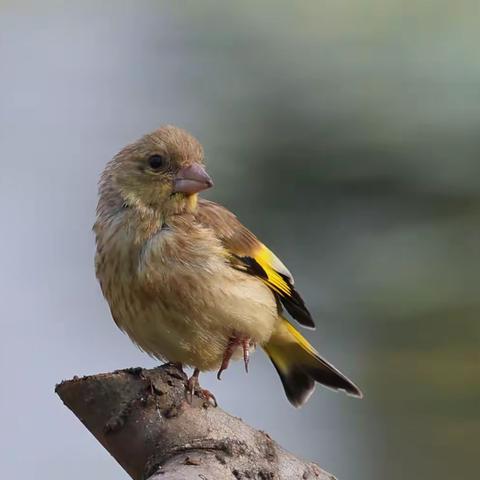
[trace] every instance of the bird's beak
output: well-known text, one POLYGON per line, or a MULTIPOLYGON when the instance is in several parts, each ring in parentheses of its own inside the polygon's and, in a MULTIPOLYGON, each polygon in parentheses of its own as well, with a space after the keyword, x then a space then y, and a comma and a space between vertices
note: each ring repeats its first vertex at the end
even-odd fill
POLYGON ((181 168, 176 175, 174 179, 174 194, 179 192, 187 194, 194 194, 207 189, 213 186, 213 183, 210 177, 202 166, 198 164, 194 164, 181 168))

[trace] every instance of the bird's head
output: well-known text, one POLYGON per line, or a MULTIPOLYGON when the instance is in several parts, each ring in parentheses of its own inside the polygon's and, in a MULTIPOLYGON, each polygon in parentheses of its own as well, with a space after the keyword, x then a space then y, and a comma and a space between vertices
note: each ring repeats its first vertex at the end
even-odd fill
POLYGON ((201 144, 187 132, 179 128, 167 125, 160 128, 126 147, 113 158, 106 168, 101 183, 100 192, 108 195, 113 193, 119 194, 125 205, 138 207, 142 209, 152 209, 164 214, 175 213, 196 204, 196 193, 212 187, 213 182, 205 170, 203 151, 201 144))

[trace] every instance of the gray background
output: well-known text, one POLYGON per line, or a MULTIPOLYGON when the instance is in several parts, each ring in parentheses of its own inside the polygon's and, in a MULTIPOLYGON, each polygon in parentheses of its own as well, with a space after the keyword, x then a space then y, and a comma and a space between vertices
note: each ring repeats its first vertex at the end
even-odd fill
POLYGON ((0 2, 0 208, 2 227, 0 258, 0 356, 2 371, 0 406, 0 474, 2 478, 81 479, 86 478, 119 479, 127 476, 55 396, 52 389, 60 379, 136 365, 156 365, 116 329, 94 278, 92 226, 96 201, 96 182, 105 162, 122 146, 165 122, 189 128, 205 145, 208 168, 217 185, 207 196, 228 206, 286 262, 315 317, 319 328, 306 334, 327 357, 365 389, 366 399, 359 401, 319 388, 305 409, 295 410, 287 403, 275 371, 261 352, 255 353, 248 376, 235 364, 218 383, 212 373, 202 377, 203 386, 214 391, 223 408, 268 432, 287 448, 319 463, 343 480, 476 477, 480 428, 479 346, 480 114, 479 4, 472 1, 324 1, 164 2, 160 1, 0 2))

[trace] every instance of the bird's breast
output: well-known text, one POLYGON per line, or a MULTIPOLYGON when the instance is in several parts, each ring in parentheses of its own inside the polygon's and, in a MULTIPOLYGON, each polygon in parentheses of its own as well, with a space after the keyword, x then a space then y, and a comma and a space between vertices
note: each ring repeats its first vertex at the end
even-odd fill
POLYGON ((159 358, 181 362, 205 370, 218 368, 229 340, 235 334, 248 335, 255 343, 262 343, 268 340, 277 321, 276 303, 271 292, 261 281, 233 269, 226 263, 223 249, 218 241, 192 231, 185 235, 170 227, 161 230, 139 246, 127 238, 112 238, 109 252, 97 261, 97 274, 116 322, 142 349, 159 358))

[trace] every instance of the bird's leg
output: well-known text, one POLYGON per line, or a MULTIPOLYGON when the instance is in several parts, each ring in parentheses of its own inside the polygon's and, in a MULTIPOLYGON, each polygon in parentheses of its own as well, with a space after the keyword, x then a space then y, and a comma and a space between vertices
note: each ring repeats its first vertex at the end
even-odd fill
POLYGON ((230 360, 236 347, 238 346, 238 338, 236 337, 230 337, 229 341, 225 350, 223 358, 222 363, 218 372, 217 373, 217 379, 221 381, 221 376, 222 372, 228 368, 230 360))
POLYGON ((187 395, 187 399, 191 404, 192 402, 193 396, 195 389, 198 385, 199 383, 198 378, 200 373, 199 369, 195 368, 195 369, 192 376, 188 379, 187 383, 187 387, 186 391, 187 395))
POLYGON ((186 395, 187 401, 191 404, 193 400, 193 396, 196 390, 198 392, 199 396, 208 401, 212 400, 215 407, 217 407, 218 404, 214 395, 208 390, 200 387, 198 378, 200 373, 199 369, 195 368, 192 376, 188 379, 186 387, 186 395))
POLYGON ((250 344, 250 338, 246 337, 236 336, 232 336, 229 341, 225 350, 221 366, 217 374, 217 379, 221 381, 221 375, 223 371, 227 369, 232 356, 235 350, 238 346, 242 346, 244 363, 246 372, 248 373, 249 354, 250 344))
POLYGON ((243 356, 244 362, 245 372, 248 373, 248 367, 250 355, 250 339, 245 337, 242 341, 243 356))

